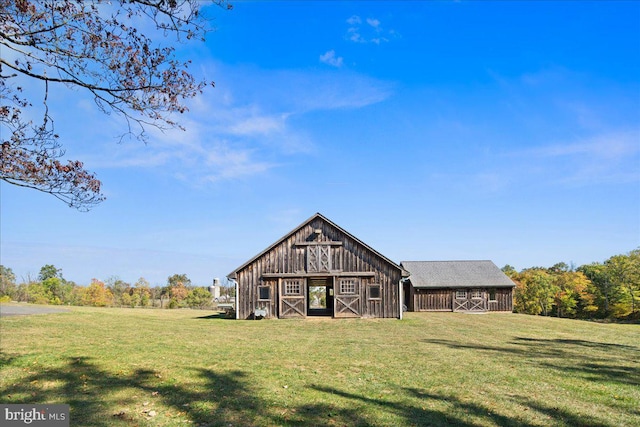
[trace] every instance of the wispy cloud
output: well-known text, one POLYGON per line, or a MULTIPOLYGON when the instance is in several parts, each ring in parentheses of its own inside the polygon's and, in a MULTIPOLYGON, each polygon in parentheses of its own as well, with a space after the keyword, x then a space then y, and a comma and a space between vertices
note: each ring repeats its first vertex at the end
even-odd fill
POLYGON ((269 170, 277 166, 277 164, 257 159, 255 150, 245 149, 233 149, 223 146, 219 146, 207 153, 205 164, 210 167, 207 167, 208 173, 202 177, 202 181, 207 182, 216 182, 259 174, 269 170))
MULTIPOLYGON (((135 167, 161 170, 183 181, 199 185, 234 179, 244 179, 263 174, 296 160, 295 156, 304 156, 317 150, 312 137, 302 128, 296 126, 294 118, 315 111, 358 108, 382 101, 392 94, 391 84, 348 71, 332 72, 283 70, 267 71, 243 67, 229 67, 216 64, 218 76, 216 88, 189 101, 190 112, 179 118, 186 130, 173 129, 163 132, 150 127, 148 146, 134 142, 115 145, 112 138, 105 138, 101 149, 82 156, 91 169, 107 169, 135 167), (233 76, 232 82, 227 82, 224 76, 233 76)), ((86 127, 97 127, 94 122, 81 124, 86 127)), ((83 134, 81 126, 76 129, 77 134, 83 134)), ((336 61, 342 60, 334 55, 329 57, 336 61)), ((100 132, 106 133, 109 127, 100 132)))
POLYGON ((640 171, 637 166, 640 162, 640 132, 636 130, 612 130, 605 133, 595 134, 588 137, 536 147, 511 153, 509 157, 522 159, 526 168, 555 182, 575 186, 602 183, 617 183, 640 182, 640 171))
POLYGON ((397 32, 394 30, 387 30, 383 28, 380 20, 375 18, 367 18, 363 21, 361 17, 357 15, 353 15, 345 21, 348 25, 346 36, 346 39, 356 43, 369 43, 380 44, 385 42, 389 42, 391 37, 397 37, 397 32))
POLYGON ((620 185, 640 182, 640 133, 636 130, 612 130, 609 132, 596 134, 583 138, 577 138, 529 148, 487 155, 477 152, 478 161, 443 170, 436 167, 429 177, 437 187, 449 188, 457 192, 479 195, 491 195, 515 191, 523 187, 552 188, 556 191, 559 187, 572 190, 578 188, 587 188, 600 185, 620 185))
POLYGON ((319 57, 320 62, 339 68, 342 67, 343 63, 343 58, 341 57, 337 57, 335 51, 333 50, 329 50, 324 54, 319 57))
POLYGON ((354 15, 349 18, 346 21, 348 24, 353 26, 360 25, 362 22, 361 18, 359 16, 355 15, 354 15))
POLYGON ((509 174, 501 170, 492 170, 464 172, 457 173, 448 171, 446 172, 434 172, 429 175, 429 179, 438 187, 451 189, 456 192, 465 192, 472 193, 476 195, 489 195, 501 193, 510 187, 513 182, 509 174))
POLYGON ((369 25, 375 29, 378 30, 380 26, 380 21, 376 19, 368 18, 366 21, 368 25, 369 25))
POLYGON ((517 128, 519 132, 518 141, 510 144, 525 147, 505 154, 507 161, 516 165, 523 176, 532 176, 540 183, 552 183, 574 187, 610 183, 619 184, 640 181, 640 129, 637 122, 638 98, 630 95, 637 90, 637 85, 622 81, 618 82, 604 80, 598 76, 565 68, 560 65, 536 70, 532 70, 519 76, 506 76, 489 71, 500 90, 494 98, 502 107, 500 122, 507 124, 507 129, 517 128))
POLYGON ((282 132, 286 129, 287 124, 286 122, 289 114, 285 113, 274 115, 263 115, 259 114, 251 115, 245 118, 241 118, 236 122, 230 125, 227 129, 228 132, 232 134, 241 136, 260 135, 267 135, 275 133, 282 132))
POLYGON ((640 150, 640 136, 637 132, 629 131, 619 131, 602 135, 598 135, 565 144, 554 144, 530 149, 523 152, 524 154, 539 157, 553 158, 567 156, 583 156, 604 159, 619 160, 636 153, 640 150))
MULTIPOLYGON (((348 70, 281 70, 259 71, 244 69, 234 69, 227 72, 235 73, 233 86, 227 89, 234 93, 232 103, 225 105, 226 109, 238 108, 238 114, 254 114, 257 108, 264 113, 275 115, 286 113, 287 125, 293 117, 313 111, 324 110, 359 108, 379 102, 391 96, 394 91, 394 85, 389 82, 373 78, 348 70), (241 107, 244 102, 249 103, 247 107, 241 107)), ((221 82, 218 86, 222 88, 226 82, 221 82)), ((229 120, 236 120, 232 116, 229 120)))

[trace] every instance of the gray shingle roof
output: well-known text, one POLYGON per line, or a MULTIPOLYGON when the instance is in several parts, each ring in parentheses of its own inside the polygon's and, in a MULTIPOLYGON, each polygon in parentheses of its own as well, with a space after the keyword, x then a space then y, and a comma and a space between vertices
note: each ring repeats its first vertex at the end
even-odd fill
POLYGON ((415 288, 472 288, 495 287, 513 287, 516 285, 491 261, 403 261, 400 265, 411 274, 409 279, 415 288))

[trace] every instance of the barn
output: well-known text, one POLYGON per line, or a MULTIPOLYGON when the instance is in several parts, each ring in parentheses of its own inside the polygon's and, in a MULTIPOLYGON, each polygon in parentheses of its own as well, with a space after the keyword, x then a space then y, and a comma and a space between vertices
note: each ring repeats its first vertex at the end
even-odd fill
POLYGON ((515 285, 493 262, 486 261, 404 261, 400 263, 401 267, 409 272, 410 276, 404 285, 404 303, 409 311, 443 311, 466 312, 483 312, 500 311, 511 312, 513 308, 513 289, 515 285))
POLYGON ((236 319, 246 319, 259 317, 270 318, 305 318, 313 316, 327 316, 335 318, 401 318, 403 301, 401 295, 402 281, 408 274, 403 268, 378 252, 319 213, 317 213, 254 257, 226 276, 236 284, 236 319))

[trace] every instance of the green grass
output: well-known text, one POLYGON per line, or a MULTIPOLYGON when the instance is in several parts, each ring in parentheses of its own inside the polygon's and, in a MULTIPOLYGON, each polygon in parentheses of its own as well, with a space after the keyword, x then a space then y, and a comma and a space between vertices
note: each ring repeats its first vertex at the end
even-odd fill
POLYGON ((605 324, 510 314, 469 315, 449 313, 409 313, 404 320, 288 320, 238 321, 221 319, 214 312, 182 310, 97 309, 77 307, 66 313, 0 319, 0 401, 4 403, 70 403, 72 425, 87 426, 206 426, 276 426, 280 425, 393 426, 460 425, 465 426, 640 426, 640 327, 636 325, 605 324))

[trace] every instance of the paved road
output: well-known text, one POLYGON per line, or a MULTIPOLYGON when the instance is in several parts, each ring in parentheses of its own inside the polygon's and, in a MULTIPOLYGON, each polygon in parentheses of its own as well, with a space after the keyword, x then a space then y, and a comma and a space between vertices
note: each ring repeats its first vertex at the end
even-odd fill
POLYGON ((4 305, 0 305, 0 317, 19 315, 23 315, 46 314, 64 312, 68 311, 67 309, 54 307, 45 306, 27 305, 6 305, 2 304, 4 305))

